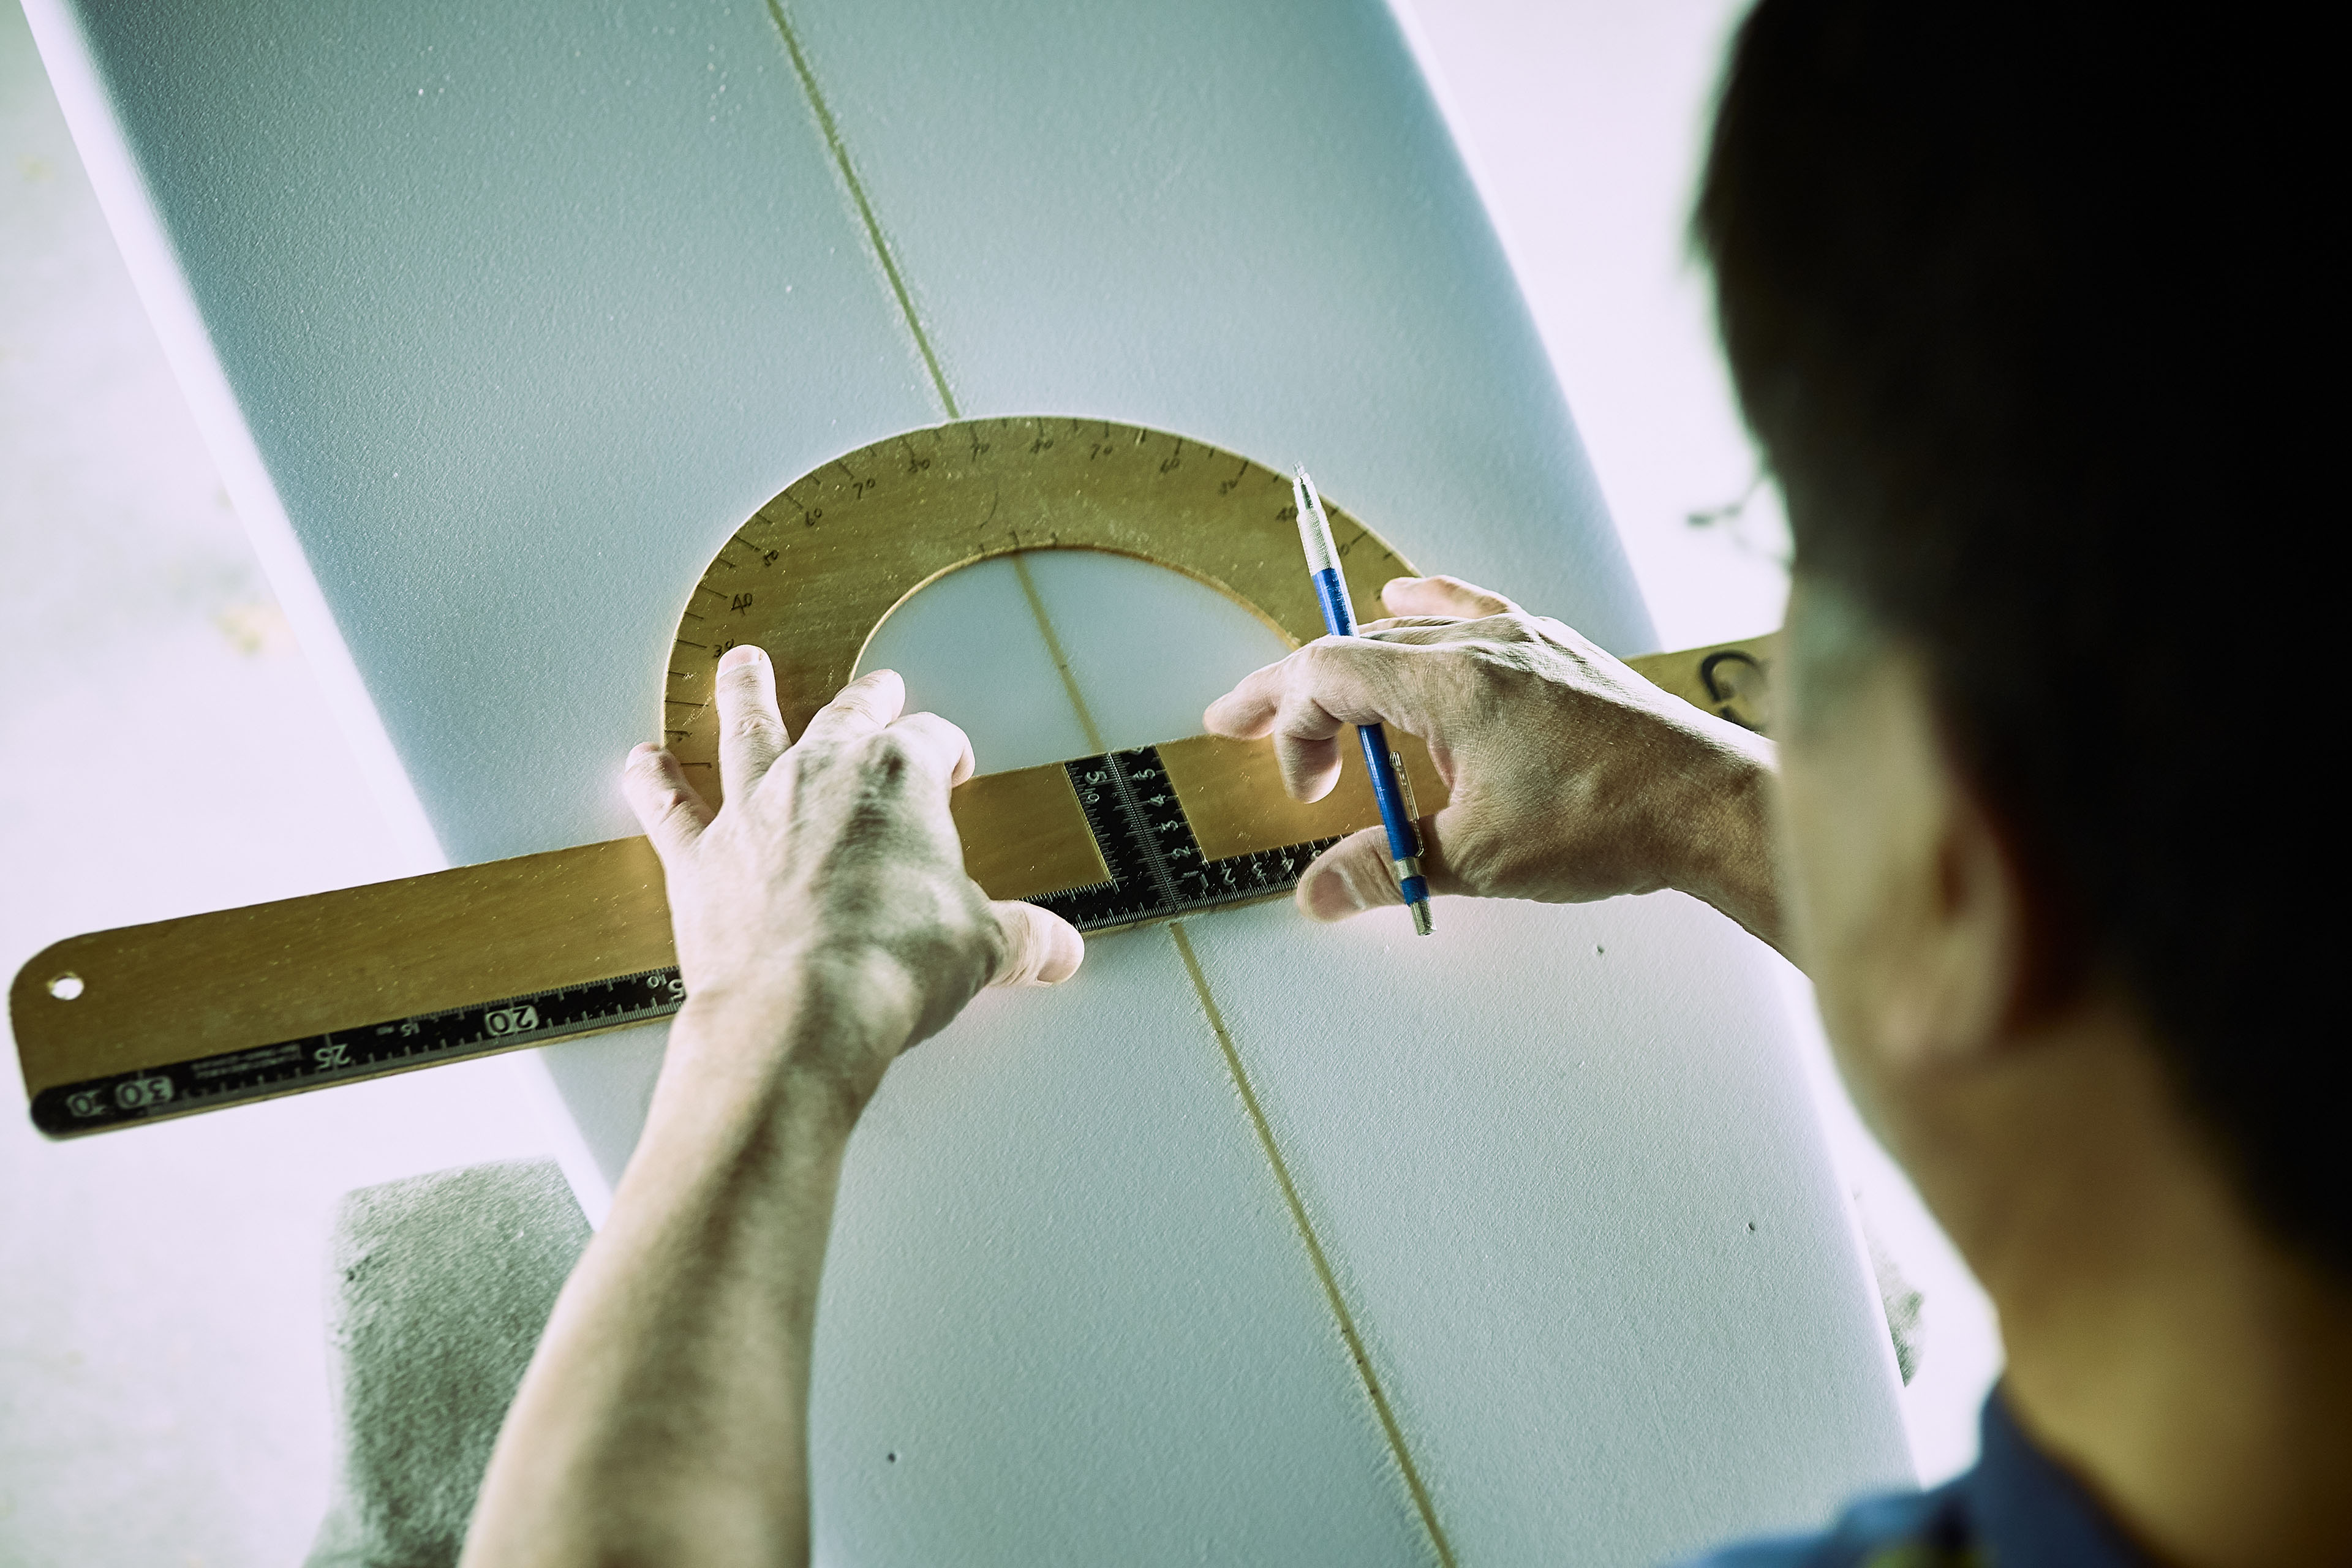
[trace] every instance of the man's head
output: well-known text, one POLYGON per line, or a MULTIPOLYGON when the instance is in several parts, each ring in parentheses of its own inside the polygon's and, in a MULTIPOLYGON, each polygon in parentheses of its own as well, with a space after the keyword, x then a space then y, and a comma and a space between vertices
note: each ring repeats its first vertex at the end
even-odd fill
POLYGON ((2315 537, 2320 394, 2297 373, 2330 314, 2313 194, 2274 177, 2303 152, 2277 103, 2294 104, 2291 53, 2129 9, 1763 0, 1738 39, 1696 216, 1740 398, 1785 489, 1797 545, 1796 703, 1788 761, 1800 921, 1848 1068, 1887 1121, 1900 1121, 1905 1064, 2030 1037, 2035 1016, 2099 993, 2131 1016, 2263 1225, 2340 1268, 2352 1258, 2352 1211, 2330 1083, 2343 1030, 2316 1021, 2333 827, 2306 805, 2333 715, 2308 708, 2280 654, 2315 637, 2293 585, 2315 537))

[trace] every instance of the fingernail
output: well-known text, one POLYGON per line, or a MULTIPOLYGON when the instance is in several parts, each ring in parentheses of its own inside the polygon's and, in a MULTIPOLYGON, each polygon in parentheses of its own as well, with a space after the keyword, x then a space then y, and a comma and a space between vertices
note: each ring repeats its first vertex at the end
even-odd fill
POLYGON ((723 655, 719 662, 719 668, 725 669, 738 668, 754 662, 763 657, 763 651, 754 645, 747 644, 739 644, 723 655))

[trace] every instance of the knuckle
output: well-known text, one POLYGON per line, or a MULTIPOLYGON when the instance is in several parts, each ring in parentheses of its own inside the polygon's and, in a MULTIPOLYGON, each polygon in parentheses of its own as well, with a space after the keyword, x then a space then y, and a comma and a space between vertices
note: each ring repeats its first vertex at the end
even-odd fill
POLYGON ((895 729, 887 729, 877 733, 868 742, 866 748, 866 760, 879 769, 894 773, 905 770, 914 759, 914 747, 908 736, 895 729))
POLYGON ((680 821, 693 821, 693 801, 685 788, 673 785, 663 789, 649 801, 651 823, 655 826, 666 828, 680 821))
POLYGON ((1356 661, 1358 650, 1342 642, 1322 639, 1305 646, 1291 657, 1290 678, 1284 684, 1283 696, 1286 702, 1310 700, 1315 691, 1330 687, 1341 679, 1344 671, 1356 661))
POLYGON ((871 710, 866 704, 845 697, 838 698, 821 710, 819 717, 825 732, 838 742, 849 740, 858 734, 862 724, 872 721, 871 710))
POLYGON ((902 742, 919 738, 929 748, 953 753, 962 749, 969 742, 965 732, 951 721, 939 715, 926 711, 901 718, 887 732, 898 733, 902 742))
POLYGON ((778 721, 765 713, 754 710, 735 714, 728 722, 727 732, 733 740, 748 742, 773 742, 781 728, 778 721))
POLYGON ((992 914, 982 921, 979 944, 985 972, 1001 983, 1022 978, 1030 963, 1030 952, 1034 945, 1025 923, 1015 921, 1000 921, 992 914))
POLYGON ((880 808, 899 801, 910 781, 919 770, 918 752, 908 737, 886 729, 865 738, 845 760, 852 763, 874 808, 880 808))

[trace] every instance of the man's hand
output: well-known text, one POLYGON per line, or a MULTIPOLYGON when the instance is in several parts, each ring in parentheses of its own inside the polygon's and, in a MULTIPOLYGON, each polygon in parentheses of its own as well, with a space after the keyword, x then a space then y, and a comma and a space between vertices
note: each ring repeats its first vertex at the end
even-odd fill
MULTIPOLYGON (((1273 735, 1286 787, 1297 799, 1318 799, 1337 783, 1344 728, 1378 721, 1422 737, 1450 791, 1449 804, 1423 826, 1423 868, 1433 890, 1567 902, 1675 888, 1701 897, 1769 941, 1780 940, 1766 799, 1775 767, 1771 742, 1672 698, 1558 620, 1530 616, 1507 598, 1450 577, 1393 580, 1382 593, 1393 618, 1366 624, 1357 638, 1323 638, 1253 674, 1205 712, 1210 731, 1240 739, 1273 735)), ((1297 899, 1303 911, 1326 921, 1401 900, 1381 828, 1366 828, 1326 851, 1301 878, 1297 899)))
POLYGON ((991 902, 963 871, 948 792, 974 767, 970 743, 957 727, 929 713, 902 716, 903 683, 883 671, 852 684, 788 747, 767 658, 748 646, 729 652, 717 672, 724 805, 715 815, 667 753, 648 745, 631 754, 625 787, 662 859, 688 1001, 677 1020, 642 1135, 603 1226, 567 1285, 503 1429, 482 1489, 464 1562, 471 1568, 614 1563, 807 1562, 809 1551, 805 1427, 810 1357, 820 1270, 844 1154, 855 1120, 898 1052, 945 1026, 982 984, 1059 981, 1079 966, 1083 944, 1067 923, 1029 904, 991 902))
POLYGON ((716 675, 723 806, 714 815, 669 752, 647 744, 632 752, 624 779, 627 796, 663 862, 689 1007, 703 1015, 726 1014, 740 1027, 817 992, 832 1003, 826 1029, 775 1039, 776 1050, 798 1054, 786 1067, 814 1068, 863 1105, 897 1051, 942 1028, 982 985, 1058 982, 1076 971, 1084 953, 1079 934, 1058 917, 1028 902, 991 902, 964 872, 948 792, 973 773, 973 751, 961 729, 932 713, 902 714, 905 686, 895 673, 878 670, 848 686, 791 745, 778 711, 772 667, 761 650, 743 645, 724 656, 716 675))

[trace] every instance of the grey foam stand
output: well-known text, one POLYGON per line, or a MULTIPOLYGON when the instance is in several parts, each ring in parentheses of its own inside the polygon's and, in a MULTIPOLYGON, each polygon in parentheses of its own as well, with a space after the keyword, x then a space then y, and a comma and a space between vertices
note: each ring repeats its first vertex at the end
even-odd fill
POLYGON ((340 1204, 330 1257, 331 1341, 342 1451, 336 1488, 305 1568, 442 1568, 457 1561, 496 1436, 560 1291, 591 1235, 586 1219, 554 1162, 504 1162, 420 1176, 348 1193, 340 1204))

